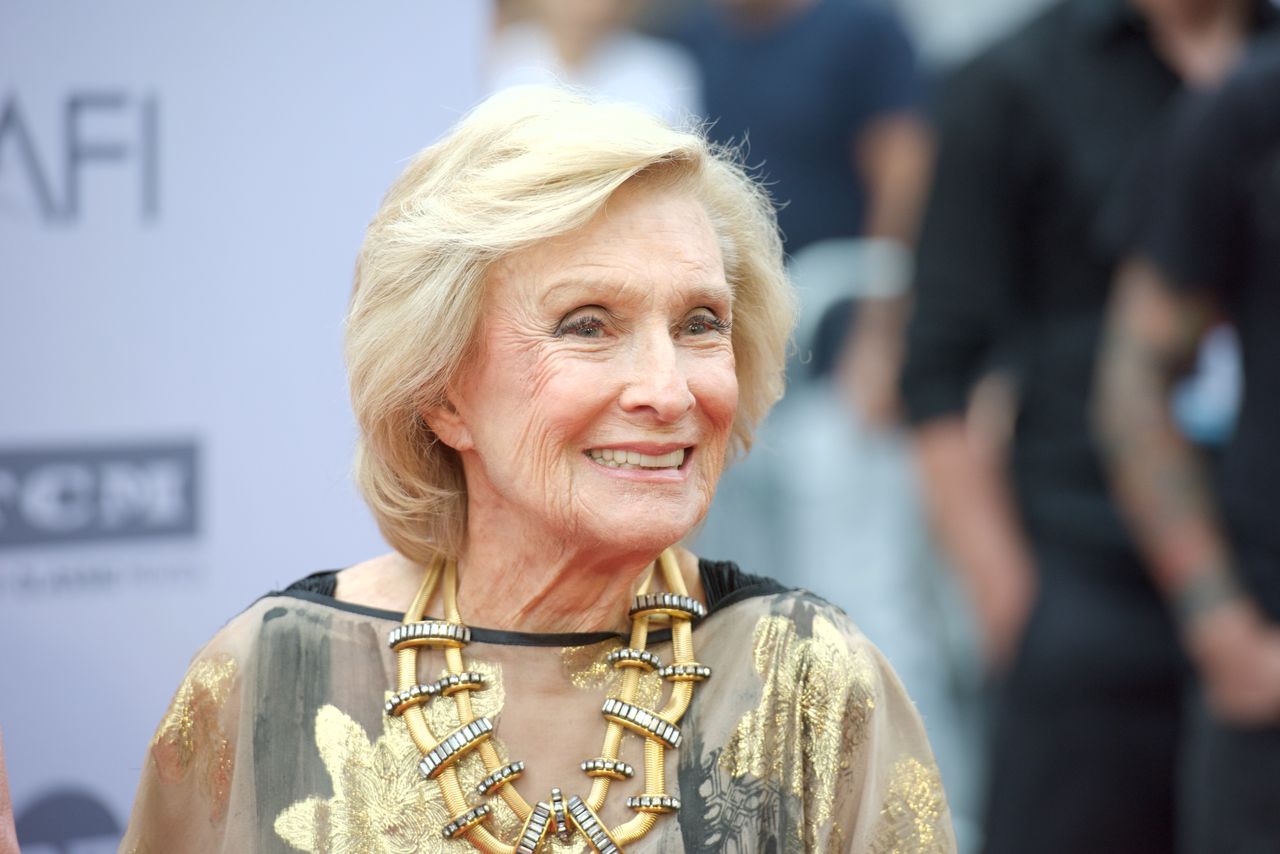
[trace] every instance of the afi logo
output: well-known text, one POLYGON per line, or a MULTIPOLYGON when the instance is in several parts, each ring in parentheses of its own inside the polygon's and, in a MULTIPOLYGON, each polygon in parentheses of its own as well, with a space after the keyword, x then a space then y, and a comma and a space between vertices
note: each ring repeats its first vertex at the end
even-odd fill
POLYGON ((39 145, 30 113, 24 111, 16 94, 6 94, 0 108, 0 181, 25 183, 46 221, 75 222, 81 217, 83 176, 90 169, 128 169, 134 173, 139 219, 153 221, 159 210, 158 166, 159 108, 155 95, 135 96, 115 89, 70 92, 61 104, 59 138, 54 145, 39 145), (114 132, 104 133, 100 127, 105 119, 114 132))
POLYGON ((160 445, 0 451, 0 547, 94 540, 195 534, 196 530, 196 448, 191 442, 160 445))

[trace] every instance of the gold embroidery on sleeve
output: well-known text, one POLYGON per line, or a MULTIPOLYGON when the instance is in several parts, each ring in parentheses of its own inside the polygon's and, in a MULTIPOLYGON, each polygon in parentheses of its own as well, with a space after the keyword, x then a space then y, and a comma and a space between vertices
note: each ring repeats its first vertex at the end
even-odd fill
POLYGON ((877 701, 876 673, 865 652, 851 648, 842 633, 826 617, 814 616, 811 637, 801 639, 791 618, 776 616, 764 617, 756 624, 752 658, 763 683, 759 705, 742 717, 721 756, 721 768, 734 777, 748 775, 776 781, 805 803, 803 837, 810 850, 818 846, 823 828, 830 819, 839 778, 855 748, 867 738, 867 725, 877 701))
POLYGON ((152 739, 151 756, 160 780, 171 785, 185 781, 194 767, 200 776, 200 783, 211 802, 211 820, 218 821, 225 815, 234 767, 234 747, 226 736, 221 721, 222 711, 234 683, 238 666, 233 656, 221 654, 199 660, 192 665, 152 739))
POLYGON ((936 767, 909 757, 899 760, 893 767, 878 826, 872 845, 871 854, 947 854, 946 832, 943 825, 946 808, 941 779, 936 767))

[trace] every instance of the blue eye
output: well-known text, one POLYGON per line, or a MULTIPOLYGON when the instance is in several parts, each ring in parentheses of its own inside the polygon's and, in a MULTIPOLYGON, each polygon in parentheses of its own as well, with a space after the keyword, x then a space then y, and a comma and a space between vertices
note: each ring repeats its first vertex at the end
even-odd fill
POLYGON ((683 328, 683 334, 699 336, 714 332, 724 333, 729 331, 730 324, 709 314, 699 314, 686 319, 683 328))
POLYGON ((601 318, 591 315, 583 315, 565 321, 556 329, 556 337, 562 337, 566 335, 583 338, 599 338, 603 336, 605 323, 601 318))

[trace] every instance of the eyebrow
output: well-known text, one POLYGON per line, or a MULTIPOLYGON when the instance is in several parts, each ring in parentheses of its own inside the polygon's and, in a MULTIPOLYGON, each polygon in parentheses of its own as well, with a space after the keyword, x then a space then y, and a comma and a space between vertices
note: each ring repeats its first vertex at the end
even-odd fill
MULTIPOLYGON (((556 294, 565 290, 607 288, 615 292, 639 291, 641 286, 618 282, 614 282, 586 277, 575 276, 556 281, 549 285, 543 293, 539 302, 545 304, 550 302, 556 294)), ((691 302, 722 302, 733 305, 735 293, 731 285, 724 283, 703 283, 693 286, 690 292, 691 302)))

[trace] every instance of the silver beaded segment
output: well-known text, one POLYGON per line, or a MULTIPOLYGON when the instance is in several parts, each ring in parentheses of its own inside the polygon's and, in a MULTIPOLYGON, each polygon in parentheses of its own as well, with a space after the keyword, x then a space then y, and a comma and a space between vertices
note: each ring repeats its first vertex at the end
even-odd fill
POLYGON ((463 834, 481 822, 493 811, 489 804, 482 804, 456 817, 442 828, 442 836, 447 839, 453 839, 463 834))
POLYGON ((635 769, 629 764, 620 760, 615 760, 601 757, 583 761, 580 766, 587 775, 593 777, 609 777, 616 780, 624 780, 634 777, 635 769))
POLYGON ((438 684, 432 684, 416 684, 406 690, 397 692, 383 705, 388 716, 399 716, 408 708, 425 702, 439 692, 438 684))
POLYGON ((485 675, 476 671, 469 671, 459 674, 449 674, 429 684, 417 684, 406 690, 395 693, 384 705, 387 714, 393 716, 401 715, 408 707, 421 704, 436 696, 450 696, 460 690, 483 690, 487 684, 485 675))
POLYGON ((601 854, 622 854, 621 850, 605 828, 603 824, 598 817, 579 796, 573 796, 569 802, 569 813, 574 823, 583 834, 594 849, 601 854))
POLYGON ((523 828, 518 842, 515 849, 515 854, 535 854, 538 847, 548 828, 551 817, 551 806, 545 802, 538 802, 533 809, 523 828))
POLYGON ((615 698, 609 698, 604 701, 602 712, 606 717, 646 736, 652 736, 672 748, 678 748, 682 737, 679 728, 659 715, 653 712, 615 698))
POLYGON ((431 646, 460 647, 469 643, 471 638, 470 629, 465 625, 444 621, 424 621, 403 624, 391 630, 388 641, 388 646, 397 650, 404 647, 423 646, 431 646))
POLYGON ((558 788, 551 788, 551 811, 555 835, 562 842, 567 842, 570 837, 570 832, 562 790, 558 788))
POLYGON ((659 614, 674 615, 690 619, 701 619, 707 615, 706 607, 699 600, 687 595, 666 592, 645 594, 636 597, 630 612, 630 617, 659 614))
POLYGON ((710 678, 712 672, 711 668, 694 662, 683 664, 673 664, 662 667, 657 670, 657 676, 675 682, 681 681, 698 682, 710 678))
POLYGON ((476 793, 482 796, 490 796, 504 785, 521 776, 525 769, 525 762, 517 761, 506 765, 494 771, 485 777, 475 788, 476 793))
POLYGON ((419 764, 419 768, 423 776, 430 779, 435 777, 445 768, 452 764, 477 744, 491 735, 493 731, 493 725, 489 718, 480 718, 461 727, 446 738, 425 756, 419 764))
POLYGON ((627 807, 640 812, 661 814, 674 812, 679 810, 681 805, 678 797, 665 794, 657 795, 648 794, 644 795, 628 797, 626 801, 627 807))
POLYGON ((662 667, 661 659, 653 653, 642 649, 622 648, 610 652, 607 657, 607 663, 616 667, 635 667, 647 671, 657 670, 662 667))
POLYGON ((483 690, 487 684, 486 676, 478 671, 468 671, 457 674, 450 674, 440 678, 433 685, 442 696, 451 696, 461 690, 483 690))

